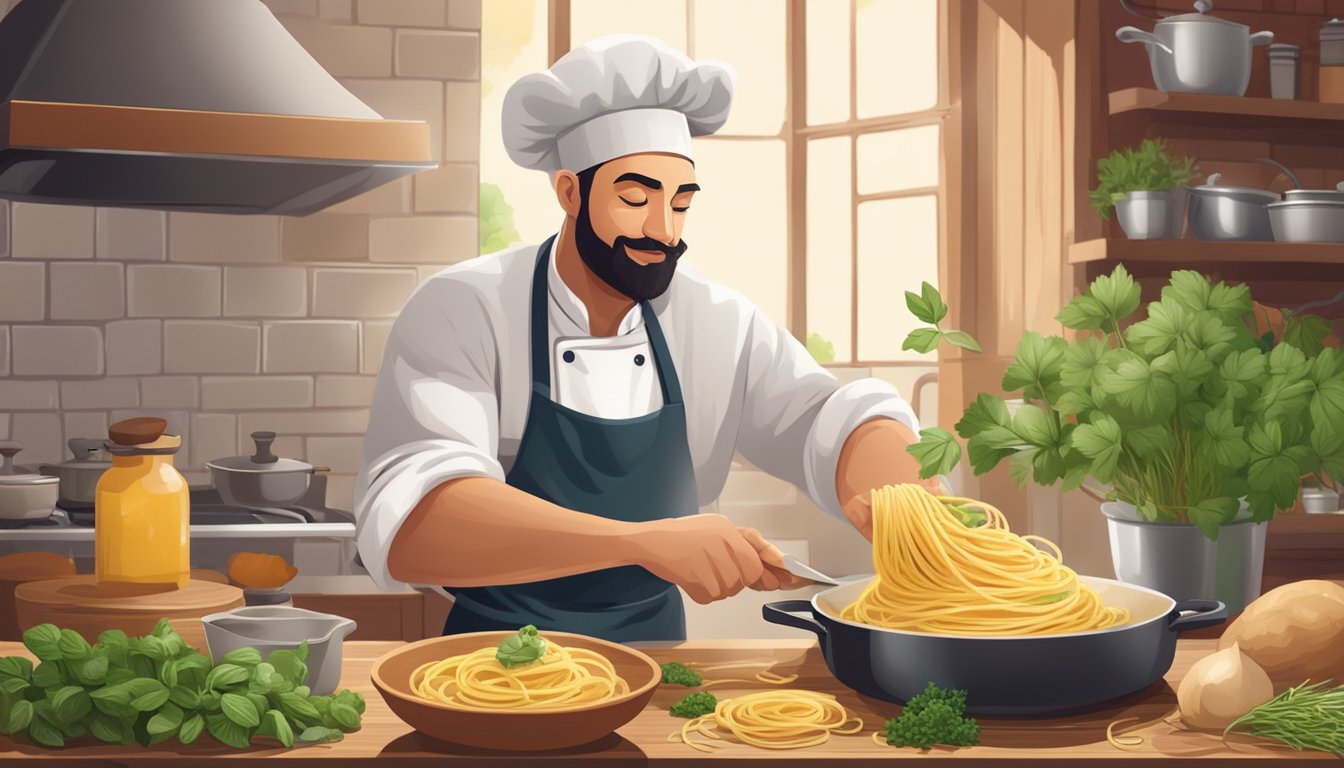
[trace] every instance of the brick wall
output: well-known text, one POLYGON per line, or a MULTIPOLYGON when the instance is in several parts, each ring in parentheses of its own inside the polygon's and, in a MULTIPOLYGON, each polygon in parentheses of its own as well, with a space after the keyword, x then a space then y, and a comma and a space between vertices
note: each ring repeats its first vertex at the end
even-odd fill
MULTIPOLYGON (((266 4, 321 65, 384 118, 426 120, 439 169, 405 178, 308 217, 232 216, 0 202, 0 437, 24 441, 24 464, 63 460, 67 438, 105 436, 108 422, 139 414, 163 415, 185 438, 177 463, 193 483, 209 482, 204 461, 250 451, 249 432, 264 429, 280 432, 276 453, 332 468, 330 505, 349 509, 374 382, 391 322, 417 283, 444 266, 476 255, 480 105, 480 0, 268 0, 266 4)), ((0 0, 0 14, 17 2, 0 0)))

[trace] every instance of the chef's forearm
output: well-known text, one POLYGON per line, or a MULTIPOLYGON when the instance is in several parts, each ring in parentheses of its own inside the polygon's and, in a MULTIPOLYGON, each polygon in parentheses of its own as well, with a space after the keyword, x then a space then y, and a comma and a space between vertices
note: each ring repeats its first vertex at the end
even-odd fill
POLYGON ((932 491, 943 493, 938 477, 924 480, 919 477, 920 465, 905 448, 918 441, 918 437, 902 422, 888 418, 879 418, 862 423, 850 433, 844 444, 837 464, 836 487, 839 504, 845 506, 856 496, 890 484, 917 483, 932 491))
POLYGON ((488 477, 465 477, 442 483, 425 496, 402 524, 388 552, 388 571, 393 578, 406 583, 465 587, 514 584, 555 578, 599 569, 632 564, 631 543, 632 524, 565 509, 488 477))

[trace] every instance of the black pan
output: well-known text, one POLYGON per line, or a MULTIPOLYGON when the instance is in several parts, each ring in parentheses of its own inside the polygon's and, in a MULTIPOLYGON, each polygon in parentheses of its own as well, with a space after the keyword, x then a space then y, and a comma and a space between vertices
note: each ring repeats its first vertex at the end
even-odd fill
POLYGON ((870 579, 851 581, 819 593, 810 600, 786 600, 764 605, 764 620, 816 633, 828 667, 840 682, 866 696, 901 704, 922 691, 930 680, 942 688, 967 690, 966 712, 987 715, 1045 715, 1083 709, 1141 690, 1162 678, 1172 665, 1178 633, 1223 624, 1227 615, 1225 604, 1214 600, 1192 599, 1178 602, 1159 592, 1109 579, 1079 577, 1082 582, 1096 589, 1106 604, 1130 609, 1131 622, 1116 627, 1079 633, 1026 637, 940 635, 881 628, 839 619, 842 609, 860 596, 870 579))

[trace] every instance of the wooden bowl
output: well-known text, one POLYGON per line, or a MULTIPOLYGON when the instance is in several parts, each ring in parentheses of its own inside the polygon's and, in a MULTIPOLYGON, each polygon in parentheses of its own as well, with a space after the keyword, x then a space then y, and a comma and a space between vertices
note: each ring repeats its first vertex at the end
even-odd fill
POLYGON ((605 656, 631 689, 629 693, 608 701, 568 710, 529 711, 525 710, 471 711, 421 699, 412 692, 408 681, 413 671, 423 664, 497 645, 516 632, 496 631, 443 636, 415 642, 383 655, 371 667, 372 682, 395 715, 421 733, 456 744, 487 749, 521 751, 555 750, 587 744, 610 734, 636 717, 647 706, 662 678, 659 664, 643 653, 618 644, 586 636, 561 632, 543 632, 544 637, 566 647, 592 650, 605 656))

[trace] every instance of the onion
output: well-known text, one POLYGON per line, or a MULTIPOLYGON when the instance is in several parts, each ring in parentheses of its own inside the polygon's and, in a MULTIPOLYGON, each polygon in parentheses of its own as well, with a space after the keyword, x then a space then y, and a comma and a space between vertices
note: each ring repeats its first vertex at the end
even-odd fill
POLYGON ((1195 663, 1181 681, 1177 690, 1178 705, 1183 722, 1191 728, 1221 731, 1254 708, 1272 699, 1274 695, 1273 683, 1262 667, 1241 651, 1238 644, 1234 643, 1228 647, 1206 656, 1195 663))

